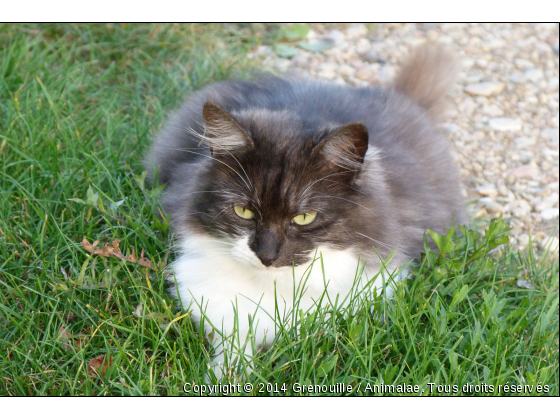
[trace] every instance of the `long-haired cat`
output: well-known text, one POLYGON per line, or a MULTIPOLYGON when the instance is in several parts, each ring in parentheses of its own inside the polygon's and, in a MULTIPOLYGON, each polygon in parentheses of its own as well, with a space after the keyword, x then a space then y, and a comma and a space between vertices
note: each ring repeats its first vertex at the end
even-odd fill
MULTIPOLYGON (((311 81, 265 78, 255 81, 230 81, 213 84, 191 95, 179 110, 173 114, 157 138, 148 162, 151 170, 158 171, 158 182, 167 184, 163 200, 179 244, 179 256, 173 264, 173 290, 197 322, 203 317, 207 335, 215 328, 224 334, 213 334, 217 364, 223 360, 223 344, 231 340, 242 348, 251 327, 257 346, 271 344, 279 319, 289 313, 296 298, 300 309, 310 309, 326 290, 329 296, 343 298, 379 273, 384 259, 389 272, 419 256, 423 249, 423 232, 428 229, 445 233, 455 223, 464 222, 457 172, 445 141, 436 126, 444 96, 453 84, 458 62, 442 47, 426 45, 417 49, 403 67, 390 87, 353 88, 311 81)), ((241 351, 251 355, 250 343, 241 351)), ((378 277, 374 286, 380 287, 382 279, 378 277)))

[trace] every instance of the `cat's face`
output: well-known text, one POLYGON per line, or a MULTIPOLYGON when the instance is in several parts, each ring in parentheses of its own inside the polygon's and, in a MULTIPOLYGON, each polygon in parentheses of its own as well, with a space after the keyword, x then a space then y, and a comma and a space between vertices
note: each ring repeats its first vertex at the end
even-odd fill
POLYGON ((342 128, 321 130, 296 127, 288 114, 253 112, 232 116, 216 106, 207 104, 203 110, 206 127, 205 138, 211 152, 204 170, 199 174, 195 190, 189 192, 185 207, 185 223, 231 245, 232 256, 268 267, 283 267, 308 263, 318 245, 326 245, 336 248, 345 248, 353 236, 347 229, 361 220, 347 220, 361 217, 360 192, 354 182, 361 169, 368 144, 367 128, 360 124, 351 124, 342 128), (235 247, 247 247, 255 256, 245 255, 235 247))

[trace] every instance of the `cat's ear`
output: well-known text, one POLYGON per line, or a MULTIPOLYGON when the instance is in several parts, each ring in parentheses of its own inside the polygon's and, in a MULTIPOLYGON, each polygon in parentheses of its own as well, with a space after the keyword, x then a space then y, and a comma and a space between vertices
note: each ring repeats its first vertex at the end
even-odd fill
POLYGON ((359 171, 363 164, 365 155, 368 149, 368 131, 366 126, 360 123, 351 123, 337 129, 316 145, 312 152, 312 158, 320 154, 330 163, 340 168, 352 171, 359 171))
POLYGON ((204 138, 208 144, 212 155, 246 149, 252 147, 253 143, 249 135, 229 113, 218 106, 210 102, 206 102, 203 108, 203 118, 205 126, 204 138))

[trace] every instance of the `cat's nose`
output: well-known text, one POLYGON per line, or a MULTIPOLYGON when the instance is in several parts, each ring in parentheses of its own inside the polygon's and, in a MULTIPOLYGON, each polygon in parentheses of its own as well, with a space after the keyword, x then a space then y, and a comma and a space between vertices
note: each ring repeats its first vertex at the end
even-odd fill
POLYGON ((273 242, 273 243, 267 241, 259 242, 259 246, 256 253, 257 256, 265 267, 270 267, 277 258, 278 254, 277 244, 273 242))
POLYGON ((272 231, 267 229, 261 231, 257 233, 256 242, 256 246, 255 253, 262 263, 262 264, 269 268, 278 257, 279 243, 277 235, 272 231))
POLYGON ((274 261, 276 259, 274 258, 266 258, 262 256, 259 256, 259 258, 263 265, 267 266, 265 267, 270 267, 274 261))

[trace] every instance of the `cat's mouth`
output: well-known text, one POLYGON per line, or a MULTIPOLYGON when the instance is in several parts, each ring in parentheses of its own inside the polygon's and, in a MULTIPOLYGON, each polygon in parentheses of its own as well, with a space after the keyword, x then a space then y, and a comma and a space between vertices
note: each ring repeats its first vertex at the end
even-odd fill
POLYGON ((257 269, 264 270, 271 272, 283 270, 290 269, 304 265, 310 264, 313 260, 312 256, 305 258, 301 257, 297 259, 292 259, 285 262, 280 261, 276 260, 268 264, 263 263, 254 253, 254 257, 250 262, 253 267, 257 269))
POLYGON ((231 254, 235 260, 244 265, 248 265, 255 269, 270 272, 289 269, 303 265, 310 264, 313 260, 313 252, 296 254, 291 258, 266 260, 264 261, 250 248, 248 242, 250 237, 244 236, 232 242, 231 249, 231 254))

